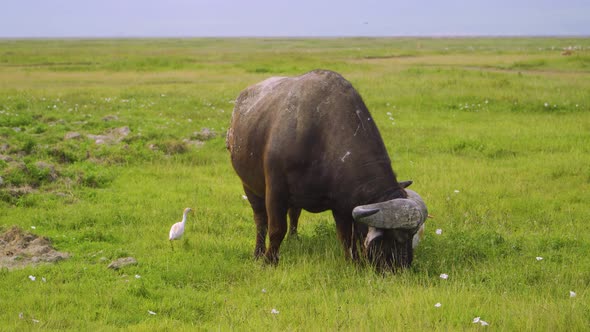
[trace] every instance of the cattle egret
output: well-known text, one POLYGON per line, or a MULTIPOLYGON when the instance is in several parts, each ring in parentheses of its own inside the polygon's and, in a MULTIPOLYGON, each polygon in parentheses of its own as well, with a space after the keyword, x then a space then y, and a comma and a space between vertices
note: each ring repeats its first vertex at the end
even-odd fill
POLYGON ((182 235, 184 231, 187 217, 187 214, 193 210, 190 208, 185 208, 183 214, 183 216, 182 221, 178 222, 173 225, 172 226, 169 233, 169 238, 172 249, 173 249, 172 240, 174 240, 179 239, 182 235))

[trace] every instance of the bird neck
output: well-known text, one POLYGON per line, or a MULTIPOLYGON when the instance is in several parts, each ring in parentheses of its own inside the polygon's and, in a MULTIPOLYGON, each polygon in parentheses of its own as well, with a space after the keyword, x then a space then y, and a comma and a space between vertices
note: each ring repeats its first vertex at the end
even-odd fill
POLYGON ((182 223, 185 224, 187 219, 187 213, 189 212, 184 212, 183 215, 182 223))

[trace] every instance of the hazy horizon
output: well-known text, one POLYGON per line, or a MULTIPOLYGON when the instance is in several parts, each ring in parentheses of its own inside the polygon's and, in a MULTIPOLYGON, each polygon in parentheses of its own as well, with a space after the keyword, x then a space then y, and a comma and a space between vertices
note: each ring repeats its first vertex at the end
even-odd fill
POLYGON ((340 1, 330 0, 321 1, 301 0, 295 4, 287 1, 254 0, 250 2, 202 0, 172 0, 166 1, 110 0, 82 2, 71 0, 38 1, 32 0, 21 0, 0 5, 0 39, 42 39, 65 38, 74 39, 135 38, 320 38, 365 37, 423 37, 427 38, 480 37, 590 37, 590 1, 576 0, 564 0, 558 4, 548 0, 527 0, 515 1, 499 0, 494 2, 449 0, 443 3, 432 0, 425 0, 408 3, 397 3, 369 0, 363 2, 344 0, 340 1))
POLYGON ((386 36, 368 36, 370 35, 356 36, 351 35, 343 36, 256 36, 252 35, 242 36, 167 36, 74 36, 20 37, 4 37, 0 36, 0 40, 98 40, 152 39, 348 39, 373 39, 371 38, 380 39, 401 39, 405 38, 420 39, 452 39, 487 38, 491 39, 532 38, 590 38, 590 34, 586 35, 439 35, 408 35, 386 36))

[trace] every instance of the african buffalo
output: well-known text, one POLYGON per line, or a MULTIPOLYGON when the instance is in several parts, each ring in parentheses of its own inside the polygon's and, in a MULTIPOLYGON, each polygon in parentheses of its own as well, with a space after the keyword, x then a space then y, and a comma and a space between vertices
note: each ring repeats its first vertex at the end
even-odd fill
POLYGON ((331 210, 336 223, 338 236, 346 250, 347 257, 357 260, 362 252, 375 266, 391 268, 410 266, 413 256, 413 238, 421 228, 427 216, 426 206, 418 194, 406 188, 412 181, 398 183, 379 131, 361 97, 349 82, 337 73, 325 70, 316 70, 297 77, 273 77, 243 90, 236 101, 226 142, 234 169, 241 179, 248 200, 253 210, 257 233, 254 255, 274 264, 278 263, 280 245, 287 233, 287 213, 291 221, 291 232, 296 232, 298 218, 302 209, 312 212, 331 210), (267 231, 269 236, 269 246, 266 250, 267 231))

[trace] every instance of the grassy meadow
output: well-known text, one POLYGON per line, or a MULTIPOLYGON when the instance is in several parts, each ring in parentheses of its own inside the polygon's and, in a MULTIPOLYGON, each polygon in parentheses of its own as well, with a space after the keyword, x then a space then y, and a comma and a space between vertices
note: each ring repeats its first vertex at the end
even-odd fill
POLYGON ((72 256, 56 264, 0 270, 0 330, 246 330, 444 330, 581 331, 590 329, 590 39, 554 38, 476 39, 351 38, 347 39, 216 39, 0 40, 0 234, 15 225, 51 240, 55 248, 72 256), (401 273, 381 275, 369 267, 346 262, 330 213, 302 213, 299 238, 283 241, 280 265, 268 268, 252 258, 256 227, 224 145, 235 98, 243 88, 271 76, 301 74, 317 67, 341 72, 360 92, 380 129, 399 180, 411 179, 435 218, 427 220, 426 235, 416 251, 413 268, 401 273), (170 226, 181 219, 184 207, 193 207, 184 237, 171 249, 167 236, 170 226), (139 263, 116 271, 106 268, 111 261, 132 255, 139 263), (473 323, 476 316, 489 324, 473 323))

